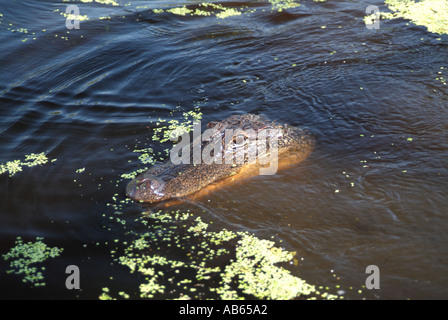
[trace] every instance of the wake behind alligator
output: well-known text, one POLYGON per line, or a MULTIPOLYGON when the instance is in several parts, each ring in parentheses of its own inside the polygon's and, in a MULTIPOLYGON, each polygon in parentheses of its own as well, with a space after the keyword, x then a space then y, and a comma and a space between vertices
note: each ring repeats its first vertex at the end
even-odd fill
POLYGON ((138 176, 127 185, 126 192, 127 196, 139 202, 154 203, 176 198, 198 197, 219 186, 220 187, 258 175, 268 170, 268 160, 275 163, 274 172, 264 174, 271 174, 288 166, 299 163, 309 155, 313 146, 313 139, 307 130, 273 121, 262 115, 245 114, 232 116, 220 122, 211 122, 206 126, 213 132, 204 140, 205 134, 191 143, 188 147, 191 152, 185 163, 175 164, 172 159, 162 164, 154 166, 138 176), (194 142, 199 143, 201 150, 209 150, 211 162, 203 159, 198 163, 193 162, 194 142), (265 142, 264 146, 260 145, 259 141, 265 142))

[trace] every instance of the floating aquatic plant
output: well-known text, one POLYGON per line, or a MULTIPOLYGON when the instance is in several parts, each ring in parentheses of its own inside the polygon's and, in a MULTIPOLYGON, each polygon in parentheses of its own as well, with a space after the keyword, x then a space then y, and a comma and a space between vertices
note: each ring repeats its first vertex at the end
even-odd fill
POLYGON ((223 19, 232 16, 241 15, 241 12, 234 8, 223 7, 225 6, 221 5, 222 4, 206 3, 205 2, 198 5, 201 9, 197 8, 193 10, 186 7, 185 5, 181 7, 176 7, 169 9, 164 10, 162 9, 153 9, 153 12, 156 13, 168 12, 172 14, 184 16, 188 15, 193 16, 209 16, 214 15, 218 18, 223 19))
MULTIPOLYGON (((237 299, 241 298, 240 293, 236 290, 231 290, 231 284, 236 281, 240 290, 245 294, 251 295, 260 299, 291 299, 310 294, 316 291, 316 287, 307 283, 303 280, 293 275, 285 269, 277 266, 278 263, 291 261, 293 259, 292 254, 280 248, 274 246, 274 242, 260 239, 247 233, 239 233, 240 239, 236 247, 236 259, 226 266, 222 275, 221 286, 216 290, 223 298, 230 299, 237 299)), ((332 295, 327 298, 338 298, 336 295, 332 295)))
POLYGON ((5 261, 9 261, 9 265, 11 269, 6 272, 23 276, 23 282, 30 283, 36 286, 43 286, 45 285, 43 273, 46 268, 41 264, 50 258, 54 258, 58 256, 62 253, 63 249, 55 247, 49 247, 41 241, 45 238, 37 237, 35 242, 30 242, 24 243, 21 237, 17 237, 14 247, 7 253, 2 256, 5 261))
MULTIPOLYGON (((45 164, 49 162, 49 160, 45 154, 46 153, 41 153, 37 154, 31 153, 33 154, 25 155, 25 161, 17 160, 9 161, 3 164, 0 164, 0 174, 8 173, 11 178, 13 176, 17 173, 22 171, 23 167, 31 167, 45 164)), ((57 160, 55 159, 50 161, 53 162, 57 160)))
POLYGON ((444 66, 440 67, 440 71, 437 72, 438 76, 437 75, 436 80, 440 81, 443 85, 447 85, 448 78, 447 80, 447 78, 443 76, 443 70, 446 70, 446 67, 442 67, 444 66))
POLYGON ((294 8, 300 6, 299 2, 295 0, 268 0, 271 5, 273 10, 282 11, 285 9, 292 8, 294 8))
MULTIPOLYGON (((193 110, 182 112, 182 120, 173 119, 169 120, 162 119, 158 119, 156 123, 157 127, 153 129, 152 142, 164 143, 169 141, 173 138, 183 134, 192 130, 194 121, 198 121, 203 117, 199 107, 197 107, 193 110)), ((146 166, 137 169, 132 172, 122 174, 121 179, 134 179, 139 174, 147 170, 149 166, 155 164, 157 160, 163 160, 163 156, 156 160, 156 155, 153 149, 149 147, 145 148, 137 148, 132 151, 136 153, 141 153, 138 157, 141 163, 146 166)), ((180 108, 178 107, 170 114, 173 115, 180 108)), ((169 150, 166 148, 166 154, 169 155, 169 150)))
MULTIPOLYGON (((160 9, 158 8, 151 10, 155 13, 161 13, 166 12, 177 15, 184 16, 214 16, 220 19, 224 19, 229 17, 241 15, 242 13, 247 12, 245 13, 256 11, 256 9, 244 10, 249 8, 246 6, 242 6, 238 8, 233 7, 231 8, 218 3, 203 2, 196 5, 200 8, 191 9, 184 5, 180 7, 175 7, 168 9, 160 9)), ((273 10, 281 11, 285 9, 298 7, 301 4, 296 0, 268 0, 273 10)))
POLYGON ((200 109, 196 108, 197 109, 186 112, 183 112, 183 120, 179 120, 175 119, 169 120, 159 119, 157 122, 158 127, 154 129, 153 140, 162 143, 175 139, 181 135, 190 132, 193 128, 193 121, 200 121, 202 117, 202 112, 200 112, 200 109), (168 124, 162 126, 160 124, 168 124))
POLYGON ((81 173, 85 171, 85 167, 82 168, 78 169, 77 168, 76 173, 81 173))
MULTIPOLYGON (((120 264, 129 268, 130 272, 144 277, 144 281, 139 286, 139 297, 151 299, 175 294, 178 299, 193 298, 198 299, 205 295, 221 299, 243 299, 247 298, 270 299, 291 299, 319 294, 317 289, 278 264, 292 262, 293 254, 276 246, 273 241, 264 240, 246 232, 235 232, 224 229, 215 231, 210 229, 210 224, 190 212, 171 211, 146 212, 139 220, 147 227, 147 232, 135 234, 135 239, 121 249, 117 248, 111 251, 113 258, 120 264), (177 253, 170 258, 165 255, 173 249, 177 253)), ((100 299, 113 299, 108 288, 100 295, 100 299)), ((339 296, 326 293, 322 298, 329 299, 339 298, 339 296)))
POLYGON ((421 26, 425 26, 429 32, 440 34, 448 34, 448 1, 444 0, 422 0, 418 1, 410 0, 385 0, 386 5, 394 12, 390 13, 381 13, 381 17, 387 19, 405 18, 411 21, 415 24, 421 26))
POLYGON ((89 18, 87 15, 81 15, 69 14, 65 12, 60 12, 60 14, 66 18, 68 20, 86 21, 90 19, 89 18))
MULTIPOLYGON (((83 3, 93 3, 93 2, 101 4, 108 5, 119 6, 119 3, 117 1, 113 0, 77 0, 83 3)), ((70 0, 63 0, 63 2, 70 2, 70 0)))

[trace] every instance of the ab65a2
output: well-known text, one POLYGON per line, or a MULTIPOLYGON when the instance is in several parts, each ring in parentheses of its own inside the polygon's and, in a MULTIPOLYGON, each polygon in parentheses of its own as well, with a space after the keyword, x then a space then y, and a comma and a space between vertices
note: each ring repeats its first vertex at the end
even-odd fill
POLYGON ((222 313, 223 314, 230 314, 234 315, 238 314, 243 315, 248 315, 255 314, 266 315, 267 313, 267 305, 249 305, 251 304, 246 305, 242 304, 243 305, 226 305, 222 313))

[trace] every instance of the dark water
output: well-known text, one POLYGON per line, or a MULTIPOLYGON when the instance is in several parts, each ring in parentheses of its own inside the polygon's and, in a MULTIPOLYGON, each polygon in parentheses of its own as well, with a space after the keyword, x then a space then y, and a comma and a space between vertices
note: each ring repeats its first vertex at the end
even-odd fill
MULTIPOLYGON (((65 18, 53 10, 65 11, 67 4, 57 1, 0 1, 0 53, 0 163, 23 158, 25 154, 45 152, 55 162, 38 167, 28 168, 12 177, 0 174, 0 253, 5 253, 12 247, 17 236, 30 241, 41 235, 49 245, 64 247, 64 254, 50 263, 45 288, 34 288, 22 283, 19 276, 6 275, 7 263, 0 261, 1 297, 50 298, 98 298, 102 287, 126 288, 129 272, 112 264, 109 248, 98 244, 122 237, 122 230, 107 221, 113 209, 107 205, 115 194, 123 199, 126 181, 119 176, 141 166, 133 150, 137 147, 153 147, 157 152, 167 148, 151 138, 157 119, 182 119, 182 112, 201 107, 204 123, 243 113, 263 113, 273 119, 309 128, 316 139, 316 148, 309 158, 299 165, 274 176, 260 176, 240 185, 215 192, 195 205, 179 205, 177 209, 188 209, 231 230, 247 230, 262 238, 274 236, 283 248, 297 252, 302 259, 293 271, 311 284, 359 288, 366 282, 365 266, 377 265, 381 272, 381 289, 358 292, 346 291, 346 298, 389 299, 448 298, 448 88, 438 77, 448 74, 448 39, 402 21, 382 22, 380 30, 367 30, 362 19, 367 5, 375 4, 385 11, 382 1, 302 1, 300 7, 277 12, 268 2, 230 2, 231 7, 249 6, 256 11, 225 19, 157 14, 150 9, 179 3, 144 1, 132 1, 126 6, 77 3, 82 14, 88 14, 91 20, 81 22, 81 28, 67 33, 65 18), (65 266, 76 263, 82 271, 82 290, 74 293, 65 289, 65 266), (109 20, 94 17, 111 16, 109 20)), ((139 205, 125 205, 122 219, 134 220, 143 210, 139 205)))

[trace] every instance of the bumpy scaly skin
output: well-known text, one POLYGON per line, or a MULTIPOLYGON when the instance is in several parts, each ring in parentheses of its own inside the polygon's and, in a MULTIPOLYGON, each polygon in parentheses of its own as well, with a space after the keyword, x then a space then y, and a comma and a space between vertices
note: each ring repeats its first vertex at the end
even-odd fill
MULTIPOLYGON (((311 152, 313 141, 309 133, 302 129, 268 120, 265 116, 249 114, 230 117, 220 122, 211 122, 207 126, 216 130, 211 141, 202 143, 202 148, 214 141, 223 141, 223 149, 224 159, 222 164, 215 163, 207 164, 174 164, 170 161, 155 166, 140 175, 129 183, 126 189, 127 196, 137 201, 153 203, 170 199, 184 197, 199 191, 212 183, 224 180, 237 174, 248 167, 255 168, 263 166, 257 161, 253 164, 248 164, 248 157, 246 152, 243 163, 238 164, 226 163, 225 158, 226 152, 235 153, 235 144, 225 145, 224 133, 231 128, 239 136, 247 140, 251 139, 247 133, 252 129, 257 133, 264 129, 278 129, 279 134, 277 138, 278 144, 278 159, 279 163, 287 156, 296 156, 298 162, 304 159, 311 152)), ((265 156, 269 155, 270 145, 268 143, 265 156)), ((257 153, 257 159, 264 154, 257 153)))

